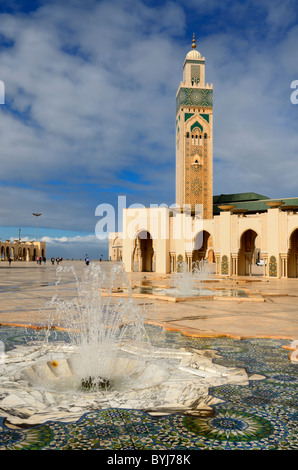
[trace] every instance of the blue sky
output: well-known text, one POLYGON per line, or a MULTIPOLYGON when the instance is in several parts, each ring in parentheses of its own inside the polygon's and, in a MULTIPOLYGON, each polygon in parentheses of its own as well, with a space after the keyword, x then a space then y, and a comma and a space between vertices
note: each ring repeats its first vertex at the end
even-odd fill
POLYGON ((0 2, 0 79, 5 83, 5 104, 0 106, 1 171, 0 180, 0 235, 1 239, 18 238, 19 227, 23 239, 35 239, 35 211, 41 212, 38 229, 38 238, 47 237, 47 255, 81 258, 88 252, 93 259, 107 253, 107 244, 95 238, 96 207, 103 203, 117 204, 117 197, 124 194, 128 204, 173 204, 175 200, 175 95, 182 77, 182 67, 185 56, 190 49, 194 31, 197 38, 197 48, 206 59, 206 81, 214 84, 214 194, 253 191, 273 198, 297 196, 298 106, 291 103, 291 82, 298 79, 298 6, 295 0, 275 1, 263 0, 231 1, 219 0, 157 1, 149 0, 21 1, 0 2))

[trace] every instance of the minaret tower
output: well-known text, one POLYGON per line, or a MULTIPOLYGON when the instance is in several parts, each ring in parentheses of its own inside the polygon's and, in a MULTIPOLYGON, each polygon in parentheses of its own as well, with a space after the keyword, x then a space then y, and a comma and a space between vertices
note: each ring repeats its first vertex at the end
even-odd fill
POLYGON ((204 219, 209 219, 213 217, 213 85, 205 84, 205 59, 196 49, 195 34, 193 38, 192 49, 186 56, 183 67, 183 78, 176 95, 176 204, 182 208, 186 204, 191 206, 193 212, 196 204, 202 205, 204 219))

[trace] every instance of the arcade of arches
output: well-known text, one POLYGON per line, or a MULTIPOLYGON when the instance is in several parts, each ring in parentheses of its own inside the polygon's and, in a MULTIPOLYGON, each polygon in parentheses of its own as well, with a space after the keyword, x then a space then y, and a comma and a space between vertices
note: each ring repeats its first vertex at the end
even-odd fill
POLYGON ((4 242, 0 242, 0 253, 1 261, 13 260, 28 261, 35 261, 37 258, 46 256, 46 243, 42 242, 30 241, 31 242, 13 241, 8 240, 4 242))
MULTIPOLYGON (((173 213, 166 208, 159 208, 159 216, 154 219, 151 213, 151 227, 136 233, 133 240, 123 237, 121 239, 121 251, 126 271, 131 272, 135 271, 144 272, 170 273, 176 271, 178 261, 186 261, 190 270, 193 262, 203 259, 211 263, 215 262, 215 274, 222 276, 251 276, 253 272, 253 267, 259 260, 262 265, 261 272, 263 276, 277 278, 289 277, 298 278, 298 212, 285 210, 281 202, 280 206, 268 207, 267 211, 260 214, 243 214, 235 213, 231 210, 225 210, 211 219, 203 220, 203 228, 189 243, 182 237, 176 239, 173 235, 173 227, 176 220, 185 216, 180 213, 173 213), (165 240, 155 235, 160 227, 160 220, 167 220, 169 237, 165 240)), ((147 216, 151 209, 143 209, 142 221, 147 216)), ((125 218, 129 220, 130 209, 125 209, 127 212, 125 218)), ((111 243, 112 247, 115 240, 115 236, 111 243)))
MULTIPOLYGON (((154 247, 154 241, 150 233, 144 230, 137 234, 134 241, 134 248, 132 254, 132 271, 137 272, 156 272, 156 251, 154 247)), ((195 237, 194 248, 192 251, 186 253, 185 258, 181 255, 176 256, 176 253, 170 252, 170 272, 174 272, 177 268, 177 262, 182 261, 186 261, 188 264, 188 268, 191 269, 193 263, 202 260, 208 260, 208 262, 214 262, 214 253, 212 245, 212 237, 208 232, 204 231, 195 237), (198 239, 202 239, 199 244, 198 239)))

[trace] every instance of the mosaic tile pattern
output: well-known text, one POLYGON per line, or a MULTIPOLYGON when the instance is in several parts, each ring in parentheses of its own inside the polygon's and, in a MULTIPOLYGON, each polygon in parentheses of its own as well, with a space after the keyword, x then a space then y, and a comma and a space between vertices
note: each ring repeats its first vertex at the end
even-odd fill
POLYGON ((229 263, 228 258, 225 254, 223 257, 222 255, 221 266, 221 274, 229 274, 229 263))
POLYGON ((270 257, 269 266, 269 276, 276 277, 277 275, 277 263, 275 255, 270 257))
POLYGON ((203 195, 204 194, 202 185, 206 183, 205 192, 210 185, 210 176, 208 170, 208 163, 207 158, 208 154, 207 149, 207 135, 205 132, 203 138, 202 134, 204 128, 196 121, 190 129, 191 133, 187 132, 187 136, 185 144, 185 203, 190 205, 194 208, 196 204, 203 204, 205 213, 209 210, 207 207, 207 200, 204 200, 203 195))
POLYGON ((213 108, 213 90, 211 89, 186 88, 182 87, 179 91, 178 95, 176 99, 176 115, 179 110, 181 106, 193 106, 208 107, 213 108))
MULTIPOLYGON (((214 362, 227 366, 236 367, 245 367, 249 374, 257 373, 264 375, 267 379, 259 381, 252 381, 246 386, 228 385, 212 388, 209 393, 224 401, 214 407, 214 415, 208 418, 198 418, 182 416, 178 414, 156 418, 137 410, 110 409, 86 414, 77 423, 67 424, 59 422, 50 422, 38 427, 25 430, 8 430, 2 418, 0 422, 0 450, 32 449, 41 450, 61 449, 65 450, 78 449, 133 450, 195 450, 219 449, 278 450, 297 450, 298 404, 297 392, 298 378, 298 365, 290 362, 288 358, 288 351, 281 347, 289 341, 266 339, 239 340, 227 338, 211 338, 191 339, 184 337, 178 333, 169 333, 155 327, 148 327, 153 344, 171 348, 184 347, 215 349, 220 355, 214 362)), ((26 336, 20 330, 0 329, 0 338, 5 344, 25 341, 26 336)))

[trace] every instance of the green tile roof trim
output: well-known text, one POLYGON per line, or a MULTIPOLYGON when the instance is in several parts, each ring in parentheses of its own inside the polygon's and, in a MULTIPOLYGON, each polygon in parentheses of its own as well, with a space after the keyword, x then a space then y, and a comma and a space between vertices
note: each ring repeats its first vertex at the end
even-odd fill
POLYGON ((246 193, 224 194, 214 196, 213 199, 213 203, 228 203, 242 201, 253 201, 266 199, 270 199, 269 197, 252 192, 251 192, 246 193))
POLYGON ((181 106, 209 107, 213 107, 213 89, 186 88, 182 87, 179 91, 176 100, 176 113, 178 112, 181 106))
POLYGON ((185 113, 185 122, 191 117, 195 114, 193 113, 185 113))
POLYGON ((200 114, 201 118, 202 116, 209 124, 209 114, 200 114))
POLYGON ((222 211, 217 207, 223 204, 231 204, 235 206, 235 209, 246 209, 248 213, 252 213, 263 212, 267 211, 269 208, 266 202, 273 201, 283 201, 285 206, 298 206, 298 197, 292 198, 285 198, 271 199, 265 196, 260 195, 255 193, 241 193, 237 194, 224 195, 224 194, 213 197, 213 215, 218 215, 222 211))
POLYGON ((204 65, 205 64, 205 60, 203 58, 202 60, 198 59, 193 60, 189 59, 186 59, 184 62, 183 68, 184 68, 186 63, 200 64, 204 65))
MULTIPOLYGON (((195 114, 193 113, 185 113, 184 117, 185 121, 185 122, 195 114)), ((209 114, 199 114, 201 117, 209 123, 209 114)), ((180 120, 180 116, 179 114, 179 118, 180 120)))

